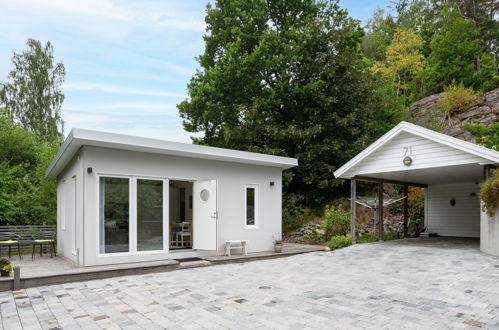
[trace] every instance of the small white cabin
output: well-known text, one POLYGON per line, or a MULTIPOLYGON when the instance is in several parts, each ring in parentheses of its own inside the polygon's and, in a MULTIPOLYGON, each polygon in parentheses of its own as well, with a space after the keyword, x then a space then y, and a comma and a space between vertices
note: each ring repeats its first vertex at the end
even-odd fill
POLYGON ((229 240, 247 240, 248 253, 273 250, 273 236, 281 232, 282 171, 297 165, 297 159, 167 141, 82 129, 73 129, 47 170, 46 178, 57 180, 57 248, 59 254, 81 265, 86 266, 160 260, 179 257, 178 252, 188 257, 198 251, 210 251, 214 254, 224 254, 224 243, 229 240))
MULTIPOLYGON (((480 185, 499 164, 499 152, 406 122, 402 122, 396 126, 336 171, 334 175, 338 178, 352 179, 352 200, 355 200, 355 181, 371 181, 379 184, 390 183, 404 185, 406 193, 408 186, 426 187, 425 208, 425 225, 428 231, 442 236, 463 237, 479 237, 482 251, 499 256, 499 209, 493 218, 482 211, 479 196, 480 185)), ((355 241, 355 203, 352 204, 352 236, 355 241)), ((381 212, 381 219, 383 208, 378 208, 381 212)))

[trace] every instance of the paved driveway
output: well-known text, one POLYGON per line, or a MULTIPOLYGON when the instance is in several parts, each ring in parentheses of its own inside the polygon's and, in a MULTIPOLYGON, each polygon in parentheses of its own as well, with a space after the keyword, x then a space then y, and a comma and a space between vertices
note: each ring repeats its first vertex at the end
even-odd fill
POLYGON ((187 329, 217 328, 250 329, 264 328, 287 329, 313 328, 424 329, 470 328, 475 327, 499 329, 499 258, 479 253, 477 244, 468 241, 431 239, 427 240, 405 240, 382 243, 361 244, 333 252, 318 252, 277 259, 151 274, 42 287, 10 292, 0 293, 0 308, 3 327, 10 330, 20 328, 28 329, 75 328, 95 329, 102 328, 157 329, 162 328, 187 329))

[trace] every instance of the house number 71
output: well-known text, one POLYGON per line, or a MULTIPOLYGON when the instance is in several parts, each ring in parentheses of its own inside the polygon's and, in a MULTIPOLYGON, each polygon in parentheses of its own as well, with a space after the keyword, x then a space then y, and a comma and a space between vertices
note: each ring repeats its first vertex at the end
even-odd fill
POLYGON ((408 147, 404 147, 404 156, 408 156, 412 155, 412 146, 406 146, 408 147))

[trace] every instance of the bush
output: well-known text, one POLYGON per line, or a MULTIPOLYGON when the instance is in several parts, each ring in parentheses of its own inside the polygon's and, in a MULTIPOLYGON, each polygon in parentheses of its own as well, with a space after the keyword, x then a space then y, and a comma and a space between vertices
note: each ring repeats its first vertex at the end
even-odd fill
POLYGON ((384 233, 384 240, 386 241, 391 240, 395 240, 400 238, 399 236, 399 232, 395 231, 389 231, 384 233))
POLYGON ((325 244, 332 250, 334 250, 342 248, 351 245, 351 240, 350 236, 344 235, 337 235, 337 236, 330 237, 332 238, 325 244))
POLYGON ((491 149, 495 150, 499 150, 499 122, 486 127, 479 125, 465 125, 464 128, 473 134, 476 138, 477 143, 491 149))
POLYGON ((13 225, 56 224, 56 182, 44 179, 45 171, 58 149, 58 143, 49 143, 22 128, 0 113, 0 225, 13 225))
POLYGON ((453 83, 444 89, 444 95, 439 101, 437 105, 438 108, 445 112, 446 115, 450 117, 452 114, 461 112, 470 108, 478 103, 478 96, 474 93, 473 89, 465 88, 463 84, 455 84, 453 83))
POLYGON ((356 243, 364 243, 375 242, 379 240, 379 235, 374 233, 370 234, 365 234, 361 236, 358 236, 356 240, 356 243))
POLYGON ((494 170, 492 177, 482 184, 479 195, 483 203, 483 210, 486 211, 489 216, 493 216, 496 208, 499 204, 499 170, 494 170))
POLYGON ((324 219, 321 223, 321 227, 324 231, 324 236, 327 241, 333 236, 346 235, 350 230, 350 213, 342 210, 338 207, 332 206, 327 206, 324 213, 324 219))
POLYGON ((302 210, 298 210, 290 211, 286 209, 283 210, 283 230, 286 234, 301 227, 315 219, 317 215, 314 210, 305 208, 302 210))

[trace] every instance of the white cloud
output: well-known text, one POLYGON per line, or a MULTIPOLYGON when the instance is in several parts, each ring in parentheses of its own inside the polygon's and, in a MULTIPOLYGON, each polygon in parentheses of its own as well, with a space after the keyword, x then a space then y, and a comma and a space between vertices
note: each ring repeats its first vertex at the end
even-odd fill
POLYGON ((43 16, 57 16, 59 19, 61 15, 66 16, 68 22, 77 18, 88 20, 100 21, 105 24, 110 20, 124 23, 129 27, 133 25, 159 29, 171 29, 181 31, 193 31, 202 32, 205 28, 205 23, 197 11, 192 12, 187 9, 176 6, 170 1, 162 1, 158 2, 144 1, 88 0, 83 1, 61 0, 28 0, 12 1, 6 0, 1 3, 12 8, 34 12, 43 16))
POLYGON ((64 90, 81 91, 94 91, 108 93, 124 94, 139 95, 154 96, 169 97, 186 97, 186 93, 180 93, 161 91, 143 89, 129 88, 117 86, 98 83, 75 82, 73 83, 66 83, 62 86, 64 90))
POLYGON ((68 104, 64 105, 64 110, 75 111, 83 111, 106 110, 120 110, 118 111, 127 110, 131 110, 149 113, 158 113, 173 112, 176 114, 177 109, 176 104, 172 103, 155 103, 133 102, 127 103, 114 103, 96 104, 88 105, 68 104))

